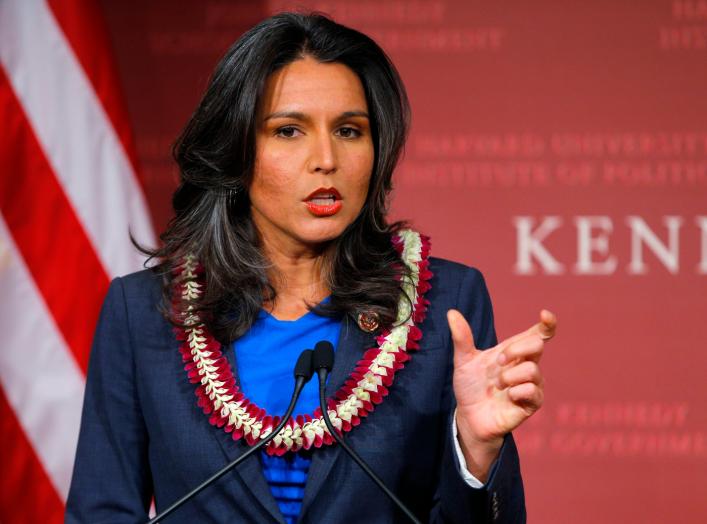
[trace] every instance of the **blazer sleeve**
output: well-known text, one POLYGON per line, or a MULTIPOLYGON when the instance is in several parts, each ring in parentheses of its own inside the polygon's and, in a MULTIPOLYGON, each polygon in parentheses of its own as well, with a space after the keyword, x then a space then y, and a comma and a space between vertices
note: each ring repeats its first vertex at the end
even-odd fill
MULTIPOLYGON (((506 435, 501 449, 485 485, 481 488, 473 488, 463 479, 453 440, 452 419, 456 404, 452 388, 453 348, 449 348, 450 360, 447 374, 448 378, 442 400, 443 408, 451 414, 446 427, 445 445, 440 466, 440 480, 435 498, 435 503, 429 522, 440 523, 496 523, 500 524, 521 523, 526 521, 524 494, 517 450, 511 433, 506 435)), ((466 268, 459 290, 456 307, 465 317, 471 326, 477 348, 486 349, 497 345, 497 340, 494 327, 492 305, 484 279, 478 269, 466 268)))
POLYGON ((73 475, 67 502, 65 520, 67 524, 92 522, 131 523, 147 521, 152 483, 148 465, 147 447, 148 437, 137 394, 132 342, 129 327, 123 283, 118 277, 111 284, 102 308, 94 338, 88 369, 81 424, 73 475))

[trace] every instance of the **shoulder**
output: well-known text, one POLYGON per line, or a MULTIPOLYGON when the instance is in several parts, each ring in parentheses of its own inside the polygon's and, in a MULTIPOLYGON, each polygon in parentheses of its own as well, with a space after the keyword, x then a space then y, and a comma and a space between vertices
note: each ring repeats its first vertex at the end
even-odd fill
POLYGON ((162 279, 160 275, 152 269, 146 269, 115 278, 111 282, 105 299, 105 303, 111 305, 117 302, 123 302, 127 305, 132 307, 151 304, 157 304, 161 300, 162 292, 162 279))
POLYGON ((470 294, 488 294, 484 277, 479 269, 457 262, 435 257, 429 257, 429 267, 433 275, 431 282, 433 290, 436 286, 441 293, 454 295, 458 300, 470 294))
POLYGON ((430 280, 431 287, 426 296, 430 301, 430 313, 432 324, 446 326, 446 312, 450 309, 456 309, 464 315, 472 328, 477 347, 483 348, 495 345, 496 338, 493 323, 493 313, 492 304, 484 277, 479 269, 455 262, 430 256, 429 270, 434 274, 430 280))
POLYGON ((116 318, 124 318, 130 326, 135 322, 141 323, 148 321, 161 322, 162 316, 160 309, 162 302, 162 277, 152 269, 146 269, 123 276, 114 278, 111 283, 104 302, 104 311, 113 313, 116 318))
POLYGON ((124 295, 126 302, 152 302, 161 298, 162 290, 162 277, 152 268, 139 271, 122 276, 113 280, 111 287, 118 287, 124 295))

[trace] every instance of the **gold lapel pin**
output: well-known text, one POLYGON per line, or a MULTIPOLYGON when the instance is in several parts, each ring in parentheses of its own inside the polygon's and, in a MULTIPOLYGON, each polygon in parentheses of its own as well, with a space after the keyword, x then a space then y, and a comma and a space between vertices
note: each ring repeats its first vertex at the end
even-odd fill
POLYGON ((357 318, 357 323, 360 329, 368 333, 371 333, 377 330, 379 326, 379 317, 377 313, 368 311, 366 312, 359 312, 357 318))

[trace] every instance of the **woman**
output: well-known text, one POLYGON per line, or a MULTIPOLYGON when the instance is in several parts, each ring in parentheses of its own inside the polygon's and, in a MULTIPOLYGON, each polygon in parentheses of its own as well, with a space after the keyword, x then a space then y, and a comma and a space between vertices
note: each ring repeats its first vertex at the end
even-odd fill
MULTIPOLYGON (((90 366, 75 470, 67 507, 67 522, 143 522, 153 495, 158 512, 269 433, 287 404, 292 388, 291 370, 300 351, 323 339, 336 345, 336 363, 327 387, 330 414, 348 442, 421 520, 435 522, 522 522, 526 516, 517 454, 510 432, 542 405, 542 378, 538 365, 544 341, 554 333, 555 317, 544 311, 538 324, 497 346, 489 297, 479 271, 450 262, 429 257, 429 241, 415 232, 385 221, 392 174, 407 133, 408 105, 403 85, 383 51, 370 38, 320 16, 283 13, 264 21, 237 41, 217 67, 207 91, 175 147, 182 182, 174 197, 175 217, 162 237, 164 247, 149 253, 161 261, 157 267, 113 281, 98 325, 90 366)), ((402 515, 333 441, 319 417, 316 384, 308 384, 296 408, 298 415, 259 457, 255 455, 177 511, 168 522, 397 522, 402 515)))

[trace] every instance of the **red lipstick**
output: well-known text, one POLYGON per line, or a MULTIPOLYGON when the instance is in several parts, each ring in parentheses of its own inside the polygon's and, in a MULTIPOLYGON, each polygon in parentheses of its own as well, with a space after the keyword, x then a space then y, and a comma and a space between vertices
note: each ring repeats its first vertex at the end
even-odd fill
POLYGON ((334 216, 342 208, 342 198, 338 191, 333 188, 319 188, 306 197, 305 203, 310 213, 318 217, 334 216))

